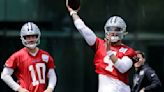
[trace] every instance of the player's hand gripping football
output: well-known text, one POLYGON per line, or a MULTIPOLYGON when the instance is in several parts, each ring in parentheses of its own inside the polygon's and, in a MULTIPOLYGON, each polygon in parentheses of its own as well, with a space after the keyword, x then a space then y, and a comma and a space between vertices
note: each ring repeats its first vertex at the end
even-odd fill
POLYGON ((66 6, 69 12, 71 13, 72 11, 77 12, 80 10, 80 1, 76 0, 66 0, 66 6))

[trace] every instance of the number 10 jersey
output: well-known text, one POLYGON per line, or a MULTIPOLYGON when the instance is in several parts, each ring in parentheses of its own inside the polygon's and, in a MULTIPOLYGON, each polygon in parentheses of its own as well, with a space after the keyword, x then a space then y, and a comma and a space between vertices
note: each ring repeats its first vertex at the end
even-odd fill
POLYGON ((55 67, 53 58, 48 54, 49 53, 40 49, 39 50, 36 55, 37 56, 33 56, 30 54, 29 53, 26 47, 25 47, 20 50, 16 52, 12 55, 10 57, 6 62, 5 65, 7 67, 14 69, 14 73, 16 76, 18 84, 22 87, 30 91, 31 92, 42 92, 46 89, 47 75, 49 69, 55 67))

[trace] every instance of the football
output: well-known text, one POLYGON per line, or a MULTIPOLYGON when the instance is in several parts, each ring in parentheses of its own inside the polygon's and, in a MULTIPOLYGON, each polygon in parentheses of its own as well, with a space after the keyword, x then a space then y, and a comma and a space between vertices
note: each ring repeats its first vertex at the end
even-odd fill
POLYGON ((80 6, 80 0, 66 0, 66 4, 74 10, 78 10, 80 6))

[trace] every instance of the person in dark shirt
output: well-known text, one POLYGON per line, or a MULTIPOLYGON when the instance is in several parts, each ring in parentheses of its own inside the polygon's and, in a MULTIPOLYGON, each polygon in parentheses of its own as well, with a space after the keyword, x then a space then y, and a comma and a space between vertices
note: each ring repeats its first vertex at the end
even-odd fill
POLYGON ((161 86, 161 83, 157 75, 153 69, 147 64, 149 63, 146 63, 146 59, 144 53, 140 51, 136 51, 137 55, 137 58, 139 58, 135 60, 137 60, 135 64, 134 62, 135 71, 134 78, 133 76, 133 81, 132 92, 157 92, 158 88, 162 87, 161 86))

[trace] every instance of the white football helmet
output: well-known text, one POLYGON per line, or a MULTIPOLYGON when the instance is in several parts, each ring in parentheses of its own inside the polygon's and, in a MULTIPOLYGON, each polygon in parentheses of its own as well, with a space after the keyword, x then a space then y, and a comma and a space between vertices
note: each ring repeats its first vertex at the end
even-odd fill
POLYGON ((106 36, 106 35, 110 34, 111 31, 115 31, 117 34, 117 36, 111 36, 110 40, 111 38, 111 42, 117 42, 119 40, 123 39, 124 35, 127 34, 126 29, 126 24, 122 18, 118 16, 112 16, 114 17, 110 17, 107 21, 104 27, 105 31, 105 38, 106 36))
POLYGON ((29 23, 26 23, 22 26, 20 34, 22 42, 23 45, 27 47, 32 49, 36 47, 40 42, 40 37, 41 35, 40 30, 37 25, 31 22, 27 22, 29 23), (37 40, 36 38, 35 43, 31 44, 29 44, 29 41, 25 39, 26 38, 24 37, 29 35, 36 35, 37 36, 37 40))

